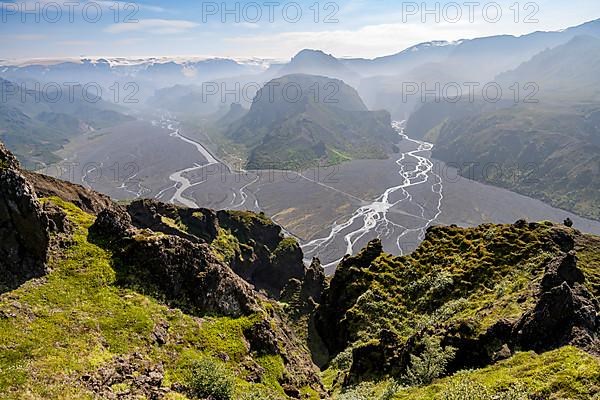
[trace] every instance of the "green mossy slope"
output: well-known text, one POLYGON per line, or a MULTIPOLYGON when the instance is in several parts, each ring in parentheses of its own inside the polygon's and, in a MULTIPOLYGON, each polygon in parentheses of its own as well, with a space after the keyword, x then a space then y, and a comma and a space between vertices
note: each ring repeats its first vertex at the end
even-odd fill
MULTIPOLYGON (((164 306, 153 299, 115 285, 115 272, 111 265, 111 253, 88 241, 88 230, 95 218, 69 203, 54 198, 43 201, 50 201, 61 207, 75 227, 72 239, 49 262, 52 272, 45 278, 29 282, 13 292, 6 293, 0 297, 0 399, 82 399, 95 398, 90 382, 104 370, 108 369, 117 357, 125 358, 134 357, 149 368, 159 370, 163 376, 162 388, 181 388, 176 391, 165 391, 166 399, 187 399, 185 393, 189 393, 189 376, 197 364, 208 360, 232 382, 232 398, 287 398, 278 382, 285 370, 280 356, 250 354, 243 332, 265 316, 258 314, 237 319, 212 317, 198 318, 164 306), (256 383, 248 383, 248 375, 260 370, 256 383)), ((113 384, 112 393, 122 393, 132 389, 130 379, 113 384)))

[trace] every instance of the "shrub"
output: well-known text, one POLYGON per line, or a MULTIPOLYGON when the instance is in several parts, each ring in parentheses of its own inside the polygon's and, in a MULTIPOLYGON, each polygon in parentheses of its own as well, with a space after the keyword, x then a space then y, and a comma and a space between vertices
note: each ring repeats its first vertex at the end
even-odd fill
POLYGON ((395 380, 392 380, 388 385, 379 400, 392 400, 396 394, 402 387, 401 383, 395 380))
POLYGON ((369 400, 373 399, 373 384, 368 382, 363 382, 358 385, 352 388, 345 390, 339 395, 338 400, 369 400))
POLYGON ((454 357, 456 351, 453 347, 449 347, 442 348, 439 338, 429 336, 425 336, 422 340, 423 350, 419 356, 415 355, 411 355, 411 363, 406 373, 403 377, 404 383, 411 386, 418 386, 427 385, 433 382, 433 380, 441 376, 446 372, 446 368, 448 364, 454 357))
POLYGON ((467 378, 463 378, 451 384, 447 390, 441 395, 441 400, 525 400, 529 399, 529 395, 526 389, 520 385, 514 385, 503 391, 494 391, 489 389, 485 386, 477 382, 467 378))
POLYGON ((353 348, 349 347, 337 355, 330 363, 330 367, 339 370, 343 371, 347 371, 351 368, 353 361, 353 356, 352 349, 353 348))
POLYGON ((187 384, 193 397, 200 399, 210 398, 216 400, 227 400, 232 399, 234 388, 234 378, 231 372, 221 363, 212 360, 207 357, 193 363, 190 368, 187 379, 187 384))

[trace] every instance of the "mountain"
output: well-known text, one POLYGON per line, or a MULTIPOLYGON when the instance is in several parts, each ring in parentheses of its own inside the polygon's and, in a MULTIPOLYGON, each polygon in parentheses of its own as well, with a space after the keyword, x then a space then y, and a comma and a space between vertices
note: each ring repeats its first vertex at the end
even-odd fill
POLYGON ((457 75, 468 81, 484 81, 493 79, 496 75, 516 67, 544 50, 564 44, 576 37, 582 35, 600 37, 600 19, 560 31, 536 32, 520 36, 501 35, 471 39, 465 39, 453 42, 437 41, 422 43, 395 54, 370 60, 364 59, 354 59, 344 60, 343 63, 365 77, 381 75, 403 76, 409 71, 426 64, 443 64, 443 70, 450 75, 457 75))
POLYGON ((381 242, 376 239, 357 255, 343 258, 334 276, 327 280, 318 260, 304 266, 302 251, 295 239, 282 236, 282 229, 264 215, 248 212, 182 208, 145 199, 121 205, 83 187, 22 170, 16 158, 0 143, 0 396, 6 399, 27 397, 60 398, 237 399, 343 399, 352 398, 435 399, 494 399, 557 398, 588 399, 598 395, 600 330, 598 297, 600 293, 600 237, 584 234, 567 226, 519 221, 511 225, 488 224, 472 228, 430 227, 422 244, 411 255, 395 256, 383 252, 381 242))
MULTIPOLYGON (((27 166, 31 168, 60 160, 52 153, 58 150, 72 137, 133 119, 126 115, 121 107, 101 100, 93 101, 86 100, 83 86, 73 86, 72 99, 68 91, 56 92, 39 92, 29 89, 23 90, 22 86, 0 78, 0 84, 3 88, 5 99, 0 105, 0 138, 27 166)), ((96 94, 91 94, 90 98, 95 99, 96 94)))
POLYGON ((598 100, 600 83, 600 78, 597 72, 600 68, 600 38, 591 36, 577 36, 570 41, 560 46, 543 51, 514 70, 503 73, 497 77, 497 81, 506 85, 516 82, 535 82, 540 89, 539 97, 559 96, 567 96, 581 100, 593 98, 598 100))
POLYGON ((355 90, 340 80, 320 76, 300 75, 289 75, 270 81, 259 91, 246 115, 224 128, 224 136, 234 143, 243 145, 248 149, 247 168, 252 169, 279 168, 285 169, 311 166, 318 162, 335 163, 354 158, 385 158, 391 144, 399 139, 391 126, 390 114, 383 111, 369 112, 355 90))
POLYGON ((396 54, 387 56, 380 57, 370 60, 357 58, 340 60, 344 65, 357 71, 365 77, 381 75, 400 75, 421 65, 431 63, 443 62, 458 44, 458 43, 443 41, 433 41, 418 44, 410 47, 396 54))
POLYGON ((342 80, 351 85, 358 83, 361 77, 350 68, 346 66, 344 62, 334 57, 319 50, 312 50, 306 49, 301 51, 292 58, 290 62, 281 66, 276 66, 275 71, 277 77, 296 74, 317 75, 330 77, 342 80))
POLYGON ((221 94, 217 93, 213 95, 203 94, 207 86, 187 85, 175 85, 175 86, 158 89, 146 101, 146 105, 171 112, 199 116, 209 115, 217 111, 222 104, 221 94))
POLYGON ((524 103, 526 93, 521 93, 520 104, 507 100, 492 104, 479 99, 473 102, 463 101, 455 103, 445 101, 424 103, 408 118, 407 131, 411 136, 435 142, 433 156, 457 168, 462 176, 509 189, 590 218, 600 219, 600 210, 597 206, 600 183, 597 178, 600 167, 599 149, 600 141, 598 90, 599 84, 597 71, 600 66, 600 39, 588 36, 578 36, 564 44, 542 52, 512 71, 499 75, 497 81, 504 87, 509 87, 514 82, 535 82, 539 89, 534 98, 537 103, 524 103))
POLYGON ((522 105, 506 107, 475 107, 468 105, 461 108, 455 107, 445 114, 441 108, 433 104, 411 118, 408 123, 408 133, 422 134, 436 122, 427 122, 427 115, 435 115, 439 123, 425 135, 425 140, 436 141, 432 156, 458 168, 462 176, 515 191, 589 218, 600 219, 600 209, 597 204, 600 191, 600 103, 573 104, 566 102, 553 102, 546 100, 537 105, 522 105), (432 110, 441 111, 441 115, 436 115, 432 110))
POLYGON ((232 103, 228 111, 218 119, 217 124, 221 126, 228 126, 237 121, 243 117, 247 114, 248 110, 244 109, 241 104, 237 103, 232 103))
POLYGON ((97 83, 107 88, 119 81, 123 83, 134 82, 145 92, 150 88, 159 88, 181 84, 198 84, 203 82, 226 77, 250 74, 257 74, 264 71, 264 60, 254 60, 238 61, 231 59, 214 58, 204 59, 145 58, 139 59, 125 59, 121 58, 111 59, 95 59, 83 58, 79 60, 58 61, 42 63, 32 63, 21 65, 8 65, 0 66, 0 74, 6 79, 17 81, 61 82, 71 82, 74 76, 83 84, 91 82, 97 83))

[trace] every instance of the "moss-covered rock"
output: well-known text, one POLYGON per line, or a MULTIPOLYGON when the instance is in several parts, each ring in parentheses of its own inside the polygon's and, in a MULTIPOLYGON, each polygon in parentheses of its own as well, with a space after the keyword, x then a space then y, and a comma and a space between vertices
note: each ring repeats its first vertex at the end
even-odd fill
POLYGON ((457 348, 455 356, 448 366, 447 373, 467 368, 481 368, 505 358, 520 350, 548 351, 571 343, 593 353, 599 350, 598 302, 588 288, 596 286, 598 277, 586 263, 577 261, 575 249, 589 259, 596 250, 575 245, 590 240, 575 230, 547 223, 528 223, 520 221, 512 225, 483 225, 475 228, 431 227, 424 241, 415 252, 407 256, 395 257, 383 252, 377 240, 356 256, 345 258, 340 264, 317 310, 316 326, 332 357, 348 348, 353 348, 354 361, 347 377, 342 381, 347 384, 389 375, 400 377, 407 370, 411 356, 420 354, 418 344, 425 335, 438 336, 443 346, 457 348))

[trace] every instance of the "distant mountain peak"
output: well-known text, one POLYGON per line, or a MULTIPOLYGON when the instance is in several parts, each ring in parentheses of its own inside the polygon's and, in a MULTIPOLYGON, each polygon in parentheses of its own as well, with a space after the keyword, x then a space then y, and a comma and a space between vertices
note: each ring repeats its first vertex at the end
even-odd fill
POLYGON ((294 74, 303 74, 323 76, 340 79, 347 82, 357 83, 359 78, 358 74, 344 65, 340 60, 331 55, 320 50, 304 49, 295 55, 290 62, 286 64, 277 72, 278 76, 282 76, 294 74))
POLYGON ((304 49, 297 53, 291 60, 289 64, 291 65, 300 64, 317 63, 321 64, 334 65, 339 65, 339 60, 330 54, 328 54, 320 50, 310 49, 304 49))
POLYGON ((292 60, 300 58, 309 57, 319 57, 336 58, 329 54, 328 54, 321 50, 317 49, 304 49, 300 51, 292 58, 292 60))

